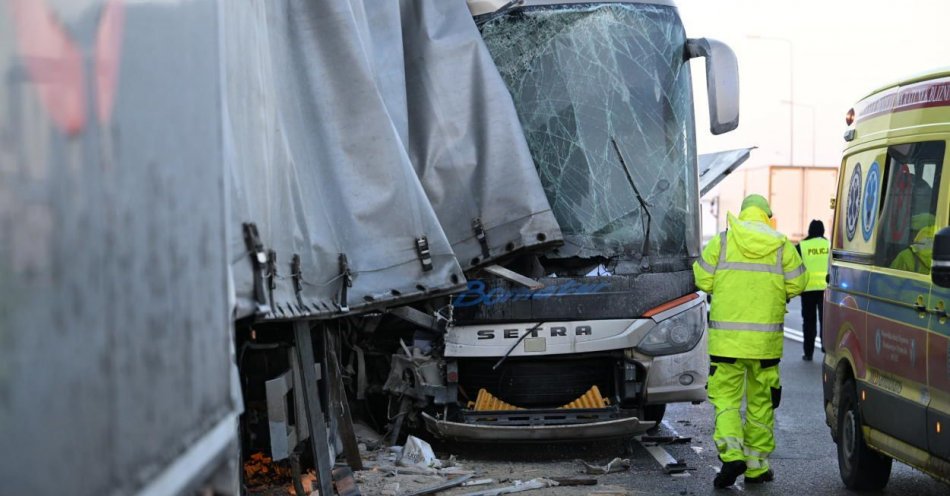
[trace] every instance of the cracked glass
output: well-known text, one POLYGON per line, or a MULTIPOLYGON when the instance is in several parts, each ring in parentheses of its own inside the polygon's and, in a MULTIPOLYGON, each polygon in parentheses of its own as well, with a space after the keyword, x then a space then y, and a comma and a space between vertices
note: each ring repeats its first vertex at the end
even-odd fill
POLYGON ((686 36, 675 8, 656 5, 611 3, 523 8, 483 21, 482 34, 500 72, 510 90, 545 191, 565 237, 565 244, 546 257, 557 259, 577 258, 606 261, 614 272, 682 270, 698 252, 698 199, 694 126, 690 73, 684 55, 686 36))

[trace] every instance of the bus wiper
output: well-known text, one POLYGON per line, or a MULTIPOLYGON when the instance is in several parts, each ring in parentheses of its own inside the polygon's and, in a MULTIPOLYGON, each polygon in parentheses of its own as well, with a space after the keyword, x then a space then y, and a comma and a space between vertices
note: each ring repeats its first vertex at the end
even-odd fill
POLYGON ((628 182, 631 186, 642 209, 646 217, 645 235, 643 243, 641 247, 641 253, 643 257, 643 268, 649 267, 649 245, 652 222, 652 217, 649 210, 649 205, 638 189, 632 177, 632 175, 624 159, 620 149, 614 137, 611 137, 611 141, 619 159, 619 161, 623 168, 628 182))
POLYGON ((493 371, 502 365, 502 364, 514 350, 524 339, 530 335, 534 334, 545 323, 542 321, 537 324, 533 327, 527 330, 525 334, 520 337, 509 349, 494 365, 492 368, 493 371))

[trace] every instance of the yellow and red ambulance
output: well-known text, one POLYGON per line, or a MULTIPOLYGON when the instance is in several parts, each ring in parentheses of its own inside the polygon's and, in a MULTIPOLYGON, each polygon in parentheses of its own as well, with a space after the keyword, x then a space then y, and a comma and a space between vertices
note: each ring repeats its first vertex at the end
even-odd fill
POLYGON ((840 473, 845 485, 854 489, 878 489, 887 484, 893 459, 903 462, 950 483, 950 317, 946 311, 950 305, 950 231, 936 232, 947 225, 950 212, 950 174, 944 174, 950 136, 950 68, 902 80, 877 90, 858 102, 848 113, 847 143, 840 169, 828 286, 825 295, 822 341, 826 349, 823 365, 824 402, 827 422, 837 444, 840 473))

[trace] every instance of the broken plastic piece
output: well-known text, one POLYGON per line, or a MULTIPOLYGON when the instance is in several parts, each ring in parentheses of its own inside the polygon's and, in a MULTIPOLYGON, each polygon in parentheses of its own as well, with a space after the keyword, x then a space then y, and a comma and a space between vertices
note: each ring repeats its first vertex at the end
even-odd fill
POLYGON ((623 459, 616 457, 605 465, 600 466, 591 464, 581 460, 575 460, 585 466, 585 472, 589 474, 597 474, 602 475, 617 472, 625 471, 629 469, 631 465, 631 461, 628 459, 623 459))
POLYGON ((431 446, 425 441, 414 436, 410 435, 403 447, 402 453, 397 463, 404 466, 412 466, 436 468, 441 467, 441 462, 436 456, 431 446))

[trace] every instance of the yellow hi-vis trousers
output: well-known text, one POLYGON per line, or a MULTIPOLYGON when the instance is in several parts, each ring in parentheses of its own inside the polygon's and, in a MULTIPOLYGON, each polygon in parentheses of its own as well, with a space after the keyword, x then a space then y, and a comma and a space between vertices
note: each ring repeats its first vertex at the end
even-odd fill
POLYGON ((708 396, 716 411, 714 439, 722 462, 744 460, 747 465, 745 477, 756 477, 769 471, 768 456, 776 449, 773 434, 774 410, 779 404, 781 392, 778 359, 769 360, 711 357, 711 369, 708 384, 708 396), (746 396, 746 419, 744 423, 740 412, 743 396, 746 396))

